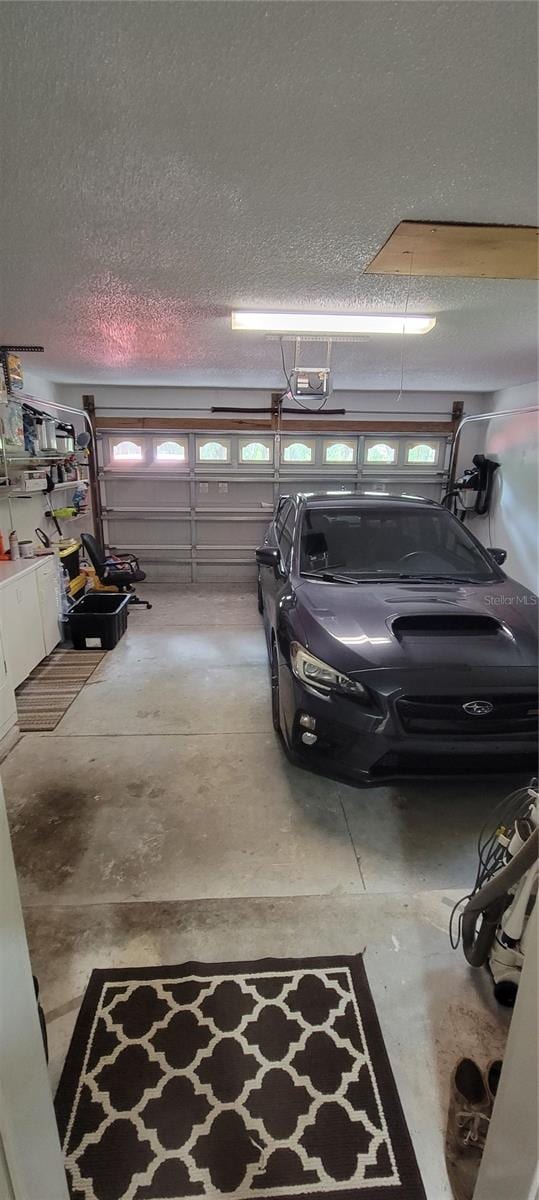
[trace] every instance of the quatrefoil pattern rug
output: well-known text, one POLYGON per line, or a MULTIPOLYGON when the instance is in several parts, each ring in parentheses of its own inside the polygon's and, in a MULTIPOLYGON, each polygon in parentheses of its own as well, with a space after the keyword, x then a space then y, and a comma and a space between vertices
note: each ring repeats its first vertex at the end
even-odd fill
POLYGON ((83 1002, 56 1097, 56 1109, 72 1200, 187 1200, 192 1197, 230 1197, 236 1200, 299 1200, 304 1197, 368 1200, 424 1200, 424 1192, 360 957, 217 964, 189 963, 179 967, 94 971, 83 1002))

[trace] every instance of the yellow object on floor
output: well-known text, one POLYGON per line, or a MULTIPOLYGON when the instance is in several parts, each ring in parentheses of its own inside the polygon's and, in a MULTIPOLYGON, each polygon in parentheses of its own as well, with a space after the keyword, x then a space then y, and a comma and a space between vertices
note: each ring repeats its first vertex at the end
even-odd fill
POLYGON ((94 568, 92 567, 84 567, 83 571, 86 577, 90 589, 97 592, 117 593, 119 590, 117 586, 113 585, 104 585, 99 579, 94 568))
POLYGON ((82 573, 69 581, 67 590, 72 598, 80 592, 83 591, 86 585, 87 581, 86 575, 82 573))

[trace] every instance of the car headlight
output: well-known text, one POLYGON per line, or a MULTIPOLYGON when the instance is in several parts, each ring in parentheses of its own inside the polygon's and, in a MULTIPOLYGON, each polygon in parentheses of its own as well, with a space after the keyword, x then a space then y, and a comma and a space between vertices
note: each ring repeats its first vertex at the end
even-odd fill
POLYGON ((337 670, 316 657, 299 643, 294 641, 290 648, 292 672, 299 680, 325 692, 332 691, 338 691, 365 702, 370 698, 366 688, 360 683, 351 679, 337 670))

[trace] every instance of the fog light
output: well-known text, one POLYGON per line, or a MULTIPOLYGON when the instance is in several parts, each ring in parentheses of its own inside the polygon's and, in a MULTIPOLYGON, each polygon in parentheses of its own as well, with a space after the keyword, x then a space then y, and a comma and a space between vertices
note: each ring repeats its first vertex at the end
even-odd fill
POLYGON ((308 746, 312 746, 316 743, 318 739, 316 734, 311 732, 306 731, 302 735, 302 742, 308 746))
POLYGON ((316 729, 316 718, 313 717, 305 713, 302 713, 299 719, 300 726, 308 730, 313 731, 316 729))

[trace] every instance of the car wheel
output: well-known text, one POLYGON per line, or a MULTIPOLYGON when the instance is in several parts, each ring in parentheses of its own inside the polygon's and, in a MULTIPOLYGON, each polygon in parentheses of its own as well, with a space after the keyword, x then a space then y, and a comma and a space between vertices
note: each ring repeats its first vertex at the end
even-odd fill
POLYGON ((272 720, 274 729, 278 734, 280 731, 280 708, 279 685, 279 672, 278 653, 276 644, 274 643, 272 648, 271 667, 271 690, 272 720))
POLYGON ((264 610, 263 595, 261 586, 260 577, 258 577, 257 590, 257 605, 259 613, 262 614, 264 610))

